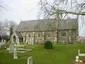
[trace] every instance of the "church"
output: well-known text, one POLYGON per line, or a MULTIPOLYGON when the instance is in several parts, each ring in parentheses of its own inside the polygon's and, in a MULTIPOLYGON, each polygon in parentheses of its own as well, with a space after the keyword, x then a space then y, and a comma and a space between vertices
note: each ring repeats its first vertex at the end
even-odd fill
POLYGON ((58 25, 56 19, 42 19, 40 20, 33 20, 25 21, 21 21, 18 27, 14 32, 11 37, 11 41, 14 42, 20 43, 21 42, 25 42, 30 44, 35 43, 44 43, 45 41, 49 41, 48 40, 53 42, 54 43, 59 43, 57 42, 66 43, 75 43, 77 41, 78 33, 78 20, 76 19, 70 19, 60 20, 60 22, 58 22, 58 25))

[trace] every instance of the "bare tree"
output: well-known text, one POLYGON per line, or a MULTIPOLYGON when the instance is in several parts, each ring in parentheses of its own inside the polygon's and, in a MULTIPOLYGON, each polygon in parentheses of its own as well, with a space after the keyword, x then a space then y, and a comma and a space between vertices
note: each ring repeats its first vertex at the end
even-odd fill
POLYGON ((17 26, 16 22, 12 21, 10 21, 6 19, 5 21, 1 21, 0 24, 0 37, 7 36, 11 36, 13 32, 16 28, 17 26))
POLYGON ((85 8, 85 1, 81 0, 83 1, 80 3, 79 2, 81 1, 75 0, 49 0, 51 1, 47 0, 40 0, 39 4, 40 6, 40 11, 39 15, 41 15, 45 18, 49 18, 56 17, 57 13, 59 13, 60 18, 64 17, 64 15, 62 17, 62 14, 65 14, 65 15, 70 14, 81 15, 85 15, 85 12, 81 10, 84 10, 85 8))
MULTIPOLYGON (((40 9, 39 16, 43 16, 43 18, 56 18, 57 28, 58 30, 60 20, 61 20, 68 16, 68 14, 71 14, 76 15, 77 20, 78 18, 78 16, 81 15, 85 15, 85 1, 84 0, 78 1, 80 0, 49 0, 51 1, 47 0, 40 0, 39 5, 40 5, 40 9), (81 3, 80 4, 80 2, 81 2, 81 3)), ((58 32, 56 33, 58 34, 58 32)), ((56 36, 58 37, 58 35, 56 36)), ((58 42, 58 39, 57 40, 58 42)))
POLYGON ((4 28, 5 27, 9 27, 8 28, 12 27, 12 29, 15 29, 15 27, 17 24, 14 20, 10 20, 10 21, 6 19, 5 20, 3 23, 4 28))

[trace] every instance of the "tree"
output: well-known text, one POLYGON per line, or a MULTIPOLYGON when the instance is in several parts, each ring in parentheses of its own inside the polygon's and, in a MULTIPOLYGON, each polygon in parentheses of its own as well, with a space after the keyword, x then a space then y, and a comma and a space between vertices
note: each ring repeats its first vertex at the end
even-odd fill
POLYGON ((10 30, 10 26, 14 31, 16 29, 14 28, 18 25, 17 24, 14 20, 10 20, 10 21, 6 19, 5 20, 3 23, 3 26, 6 27, 8 27, 10 30))
POLYGON ((13 33, 13 29, 14 28, 10 27, 10 38, 13 33))
POLYGON ((11 36, 17 25, 14 21, 10 21, 6 19, 5 21, 1 21, 0 24, 0 32, 1 40, 4 36, 6 38, 11 37, 11 36))
MULTIPOLYGON (((78 16, 81 15, 85 15, 85 1, 83 0, 80 1, 76 0, 49 0, 51 1, 47 0, 40 0, 39 5, 40 3, 40 11, 39 15, 44 17, 45 18, 56 18, 57 27, 57 31, 58 29, 60 20, 63 20, 66 16, 68 19, 68 14, 72 14, 77 16, 76 17, 78 20, 78 16), (82 3, 79 3, 80 2, 82 3)), ((57 33, 58 35, 58 32, 57 33)), ((57 37, 58 37, 58 36, 57 35, 57 37)), ((58 39, 57 40, 58 42, 58 39)))
POLYGON ((78 0, 51 0, 49 1, 49 0, 40 0, 39 4, 40 4, 40 12, 39 15, 43 15, 44 16, 44 18, 52 18, 52 17, 56 17, 56 15, 58 15, 58 13, 60 18, 62 19, 62 17, 64 17, 65 14, 67 15, 67 14, 75 14, 75 15, 85 15, 85 12, 81 10, 85 10, 85 1, 82 0, 82 3, 79 3, 79 1, 78 0), (51 1, 51 2, 50 2, 51 1), (64 15, 63 15, 64 14, 64 15), (63 15, 63 16, 62 15, 63 15))
POLYGON ((10 21, 6 19, 4 22, 4 27, 8 27, 10 30, 10 36, 14 33, 12 32, 16 30, 16 26, 17 26, 16 22, 12 20, 10 21))

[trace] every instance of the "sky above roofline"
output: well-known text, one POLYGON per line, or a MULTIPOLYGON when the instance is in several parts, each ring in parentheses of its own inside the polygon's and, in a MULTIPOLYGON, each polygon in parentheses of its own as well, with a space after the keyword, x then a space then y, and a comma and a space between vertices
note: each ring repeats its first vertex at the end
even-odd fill
POLYGON ((26 20, 37 19, 37 15, 39 10, 38 4, 38 0, 12 0, 10 3, 10 0, 6 0, 5 2, 4 0, 4 4, 6 4, 5 8, 6 6, 6 8, 1 11, 0 12, 0 17, 1 17, 0 21, 4 21, 5 19, 12 20, 19 24, 21 20, 26 20), (8 5, 8 3, 9 3, 9 4, 8 5))
MULTIPOLYGON (((21 22, 19 21, 30 20, 34 20, 38 19, 37 16, 37 15, 39 11, 39 5, 38 4, 39 0, 0 0, 2 3, 2 5, 5 4, 4 7, 6 8, 1 11, 0 12, 0 21, 5 21, 5 19, 9 20, 13 20, 14 21, 18 24, 21 22)), ((83 25, 82 29, 80 26, 79 29, 79 34, 83 36, 84 34, 85 36, 85 27, 84 29, 85 25, 85 22, 84 24, 81 18, 80 20, 79 18, 79 21, 82 21, 78 23, 80 24, 78 25, 82 26, 82 22, 84 25, 83 25)), ((84 0, 79 1, 81 0, 78 0, 80 4, 82 1, 84 0)))

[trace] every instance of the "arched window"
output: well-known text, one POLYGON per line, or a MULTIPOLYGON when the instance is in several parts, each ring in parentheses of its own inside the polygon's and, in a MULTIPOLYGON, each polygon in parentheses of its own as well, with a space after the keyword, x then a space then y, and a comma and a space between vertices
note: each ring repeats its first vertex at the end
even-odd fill
POLYGON ((50 37, 51 36, 49 32, 48 37, 50 37))
POLYGON ((16 42, 16 36, 13 36, 14 42, 16 42))
POLYGON ((40 34, 38 34, 38 37, 40 37, 40 34))
POLYGON ((29 37, 31 37, 31 34, 28 34, 29 37))
POLYGON ((61 32, 61 36, 66 36, 66 32, 61 32))

